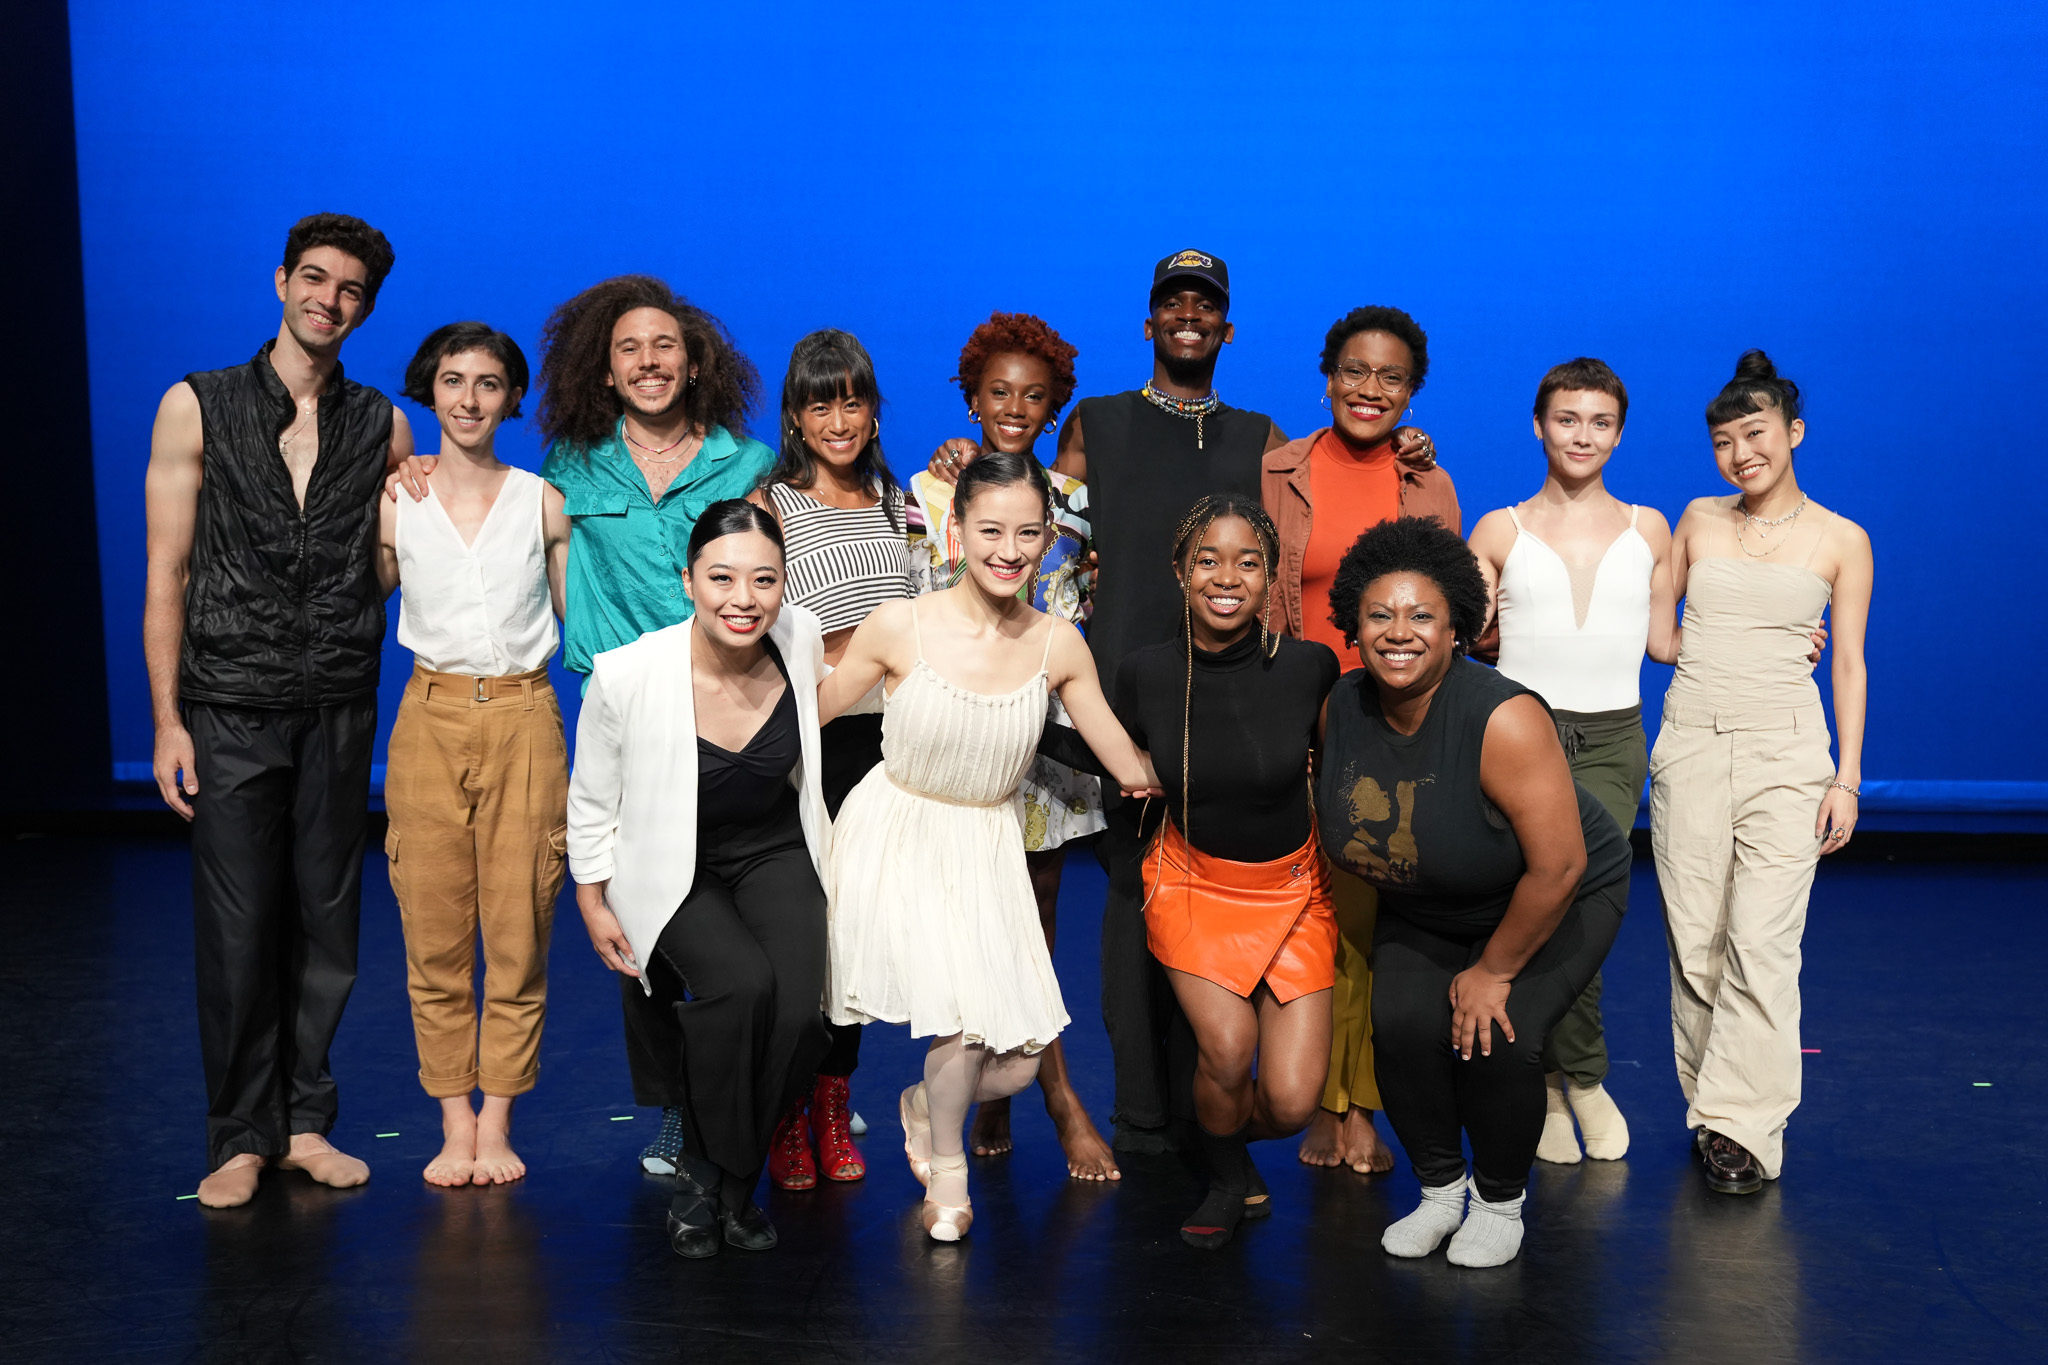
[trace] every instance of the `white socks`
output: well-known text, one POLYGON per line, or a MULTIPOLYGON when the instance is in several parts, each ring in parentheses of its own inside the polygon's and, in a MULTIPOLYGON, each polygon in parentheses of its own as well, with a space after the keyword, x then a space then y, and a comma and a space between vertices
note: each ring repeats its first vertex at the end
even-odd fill
POLYGON ((1546 1093, 1546 1110, 1543 1128, 1536 1151, 1537 1160, 1559 1164, 1577 1164, 1582 1158, 1578 1139, 1574 1129, 1572 1113, 1566 1098, 1566 1080, 1562 1073, 1547 1073, 1545 1077, 1546 1093))
POLYGON ((1630 1132, 1625 1118, 1601 1084, 1582 1086, 1559 1073, 1546 1074, 1546 1117, 1536 1153, 1538 1160, 1559 1164, 1575 1164, 1581 1160, 1579 1137, 1584 1138, 1584 1155, 1597 1160, 1618 1160, 1627 1154, 1630 1132))
POLYGON ((1451 1264, 1469 1267, 1492 1267, 1506 1264, 1518 1254, 1523 1232, 1521 1213, 1526 1195, 1499 1202, 1488 1201, 1479 1195, 1475 1183, 1472 1188, 1470 1212, 1448 1246, 1447 1258, 1451 1264))
POLYGON ((1439 1188, 1423 1188, 1420 1204, 1414 1212, 1388 1226, 1382 1236, 1382 1248, 1392 1255, 1410 1258, 1424 1257, 1434 1251, 1446 1237, 1458 1230, 1465 1220, 1467 1181, 1463 1178, 1439 1188))
MULTIPOLYGON (((1597 1160, 1618 1160, 1628 1151, 1630 1136, 1626 1119, 1601 1085, 1582 1087, 1575 1083, 1569 1083, 1568 1091, 1570 1107, 1577 1120, 1587 1156, 1597 1160)), ((1546 1118, 1546 1140, 1550 1122, 1546 1118)), ((1543 1154, 1539 1144, 1539 1158, 1543 1154)))

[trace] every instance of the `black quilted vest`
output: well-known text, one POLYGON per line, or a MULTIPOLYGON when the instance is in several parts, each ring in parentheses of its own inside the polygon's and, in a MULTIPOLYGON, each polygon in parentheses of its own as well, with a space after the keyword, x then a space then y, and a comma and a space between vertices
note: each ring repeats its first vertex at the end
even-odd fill
POLYGON ((269 709, 319 707, 375 694, 385 627, 383 601, 375 574, 377 510, 392 432, 392 403, 380 392, 345 379, 338 366, 318 406, 319 451, 301 512, 277 442, 296 415, 293 400, 270 363, 271 341, 243 366, 186 376, 198 398, 204 427, 203 468, 187 592, 180 695, 184 701, 269 709))

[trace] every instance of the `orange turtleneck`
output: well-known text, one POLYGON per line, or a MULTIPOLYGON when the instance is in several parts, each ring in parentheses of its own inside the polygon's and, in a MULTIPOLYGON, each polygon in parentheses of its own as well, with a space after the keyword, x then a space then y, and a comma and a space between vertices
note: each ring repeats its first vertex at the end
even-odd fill
POLYGON ((1331 429, 1319 436, 1310 453, 1311 531, 1304 553, 1302 572, 1303 631, 1307 638, 1333 648, 1347 672, 1360 666, 1356 650, 1347 648, 1343 633, 1329 622, 1328 594, 1343 555, 1367 528, 1400 516, 1400 483, 1390 437, 1362 450, 1354 449, 1331 429))

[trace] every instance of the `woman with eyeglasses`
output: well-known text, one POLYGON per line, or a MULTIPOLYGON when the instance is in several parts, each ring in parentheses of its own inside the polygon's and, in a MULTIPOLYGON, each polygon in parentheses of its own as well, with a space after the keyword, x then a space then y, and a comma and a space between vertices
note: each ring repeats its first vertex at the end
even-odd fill
MULTIPOLYGON (((1401 446, 1394 431, 1425 379, 1429 362, 1426 334, 1405 311, 1381 305, 1354 308, 1328 329, 1320 361, 1332 423, 1264 455, 1261 498, 1279 530, 1280 554, 1272 590, 1277 629, 1331 647, 1348 670, 1358 667, 1358 656, 1323 610, 1343 556, 1365 529, 1404 516, 1433 518, 1462 535, 1460 508, 1451 478, 1436 463, 1432 443, 1401 446)), ((1370 1042, 1368 953, 1377 905, 1373 889, 1339 870, 1333 886, 1341 935, 1330 1069, 1321 1106, 1301 1144, 1300 1160, 1316 1166, 1348 1165, 1363 1175, 1391 1170, 1391 1154, 1375 1133, 1373 1114, 1380 1106, 1370 1042)))

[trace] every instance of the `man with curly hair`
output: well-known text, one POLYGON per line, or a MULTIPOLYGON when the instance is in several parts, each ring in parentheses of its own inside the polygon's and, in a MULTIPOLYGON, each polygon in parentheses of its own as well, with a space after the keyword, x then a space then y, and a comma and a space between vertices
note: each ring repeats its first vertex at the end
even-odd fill
POLYGON ((408 424, 386 396, 343 376, 340 347, 369 316, 395 255, 383 234, 356 217, 319 212, 292 226, 273 282, 283 313, 277 335, 241 366, 189 375, 165 393, 156 418, 145 485, 148 544, 143 642, 155 723, 153 771, 163 800, 191 823, 196 977, 208 1112, 209 1174, 197 1189, 200 1202, 216 1209, 248 1203, 265 1166, 299 1170, 332 1187, 363 1184, 369 1168, 326 1142, 339 1108, 327 1053, 355 978, 363 853, 384 614, 375 560, 378 482, 413 449, 408 424))

